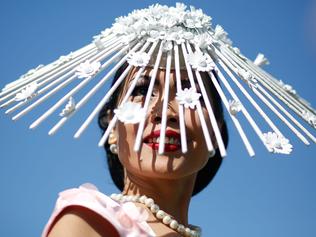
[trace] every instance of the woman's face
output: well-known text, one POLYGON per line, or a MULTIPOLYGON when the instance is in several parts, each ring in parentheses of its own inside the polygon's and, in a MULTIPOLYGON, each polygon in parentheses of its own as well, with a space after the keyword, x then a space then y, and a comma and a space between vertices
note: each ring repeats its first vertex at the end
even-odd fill
MULTIPOLYGON (((153 132, 159 133, 161 128, 162 112, 164 93, 165 70, 158 70, 152 95, 148 110, 141 144, 139 152, 135 152, 133 148, 136 138, 138 128, 138 124, 125 124, 119 121, 114 130, 114 134, 117 140, 119 158, 123 166, 132 174, 148 177, 175 179, 190 175, 197 172, 204 167, 209 157, 199 117, 196 109, 187 108, 184 112, 188 151, 184 155, 181 150, 181 145, 176 146, 178 149, 173 149, 175 146, 165 145, 165 152, 161 155, 158 154, 158 149, 154 145, 149 143, 145 138, 153 132)), ((176 83, 175 72, 171 71, 168 103, 166 131, 172 131, 180 134, 179 119, 178 103, 176 99, 176 83)), ((128 101, 144 105, 145 99, 152 72, 152 68, 145 69, 128 101)), ((120 102, 126 93, 130 82, 134 79, 138 69, 134 69, 127 77, 120 96, 118 100, 120 102)), ((213 141, 215 140, 205 105, 201 95, 200 100, 202 106, 202 110, 213 141)), ((182 89, 191 87, 187 75, 186 71, 181 71, 181 79, 182 89)), ((212 97, 208 86, 210 82, 205 83, 207 79, 202 76, 206 90, 209 96, 209 99, 212 104, 212 97)), ((201 92, 198 85, 196 81, 197 92, 201 92)), ((178 141, 181 142, 179 137, 178 141)))

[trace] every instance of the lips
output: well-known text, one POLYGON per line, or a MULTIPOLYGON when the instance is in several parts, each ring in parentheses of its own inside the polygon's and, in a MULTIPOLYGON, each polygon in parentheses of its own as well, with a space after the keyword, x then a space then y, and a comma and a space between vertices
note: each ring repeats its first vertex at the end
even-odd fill
MULTIPOLYGON (((170 130, 166 130, 165 143, 165 152, 177 151, 178 150, 181 148, 180 141, 180 134, 177 132, 170 130)), ((156 130, 149 135, 144 138, 144 143, 152 148, 153 149, 158 151, 159 145, 160 130, 156 130)))

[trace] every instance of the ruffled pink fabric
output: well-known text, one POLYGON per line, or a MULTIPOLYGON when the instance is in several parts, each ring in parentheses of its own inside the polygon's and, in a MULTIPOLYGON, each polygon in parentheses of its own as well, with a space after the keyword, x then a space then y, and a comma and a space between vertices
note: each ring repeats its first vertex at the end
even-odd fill
POLYGON ((78 188, 69 189, 60 193, 56 203, 55 208, 51 216, 42 233, 42 237, 47 237, 48 233, 54 221, 57 217, 66 207, 73 206, 81 206, 89 209, 100 215, 114 226, 122 237, 141 237, 156 236, 147 223, 148 213, 144 208, 136 207, 134 203, 128 202, 121 204, 117 203, 109 197, 99 191, 94 185, 88 183, 82 185, 78 188))

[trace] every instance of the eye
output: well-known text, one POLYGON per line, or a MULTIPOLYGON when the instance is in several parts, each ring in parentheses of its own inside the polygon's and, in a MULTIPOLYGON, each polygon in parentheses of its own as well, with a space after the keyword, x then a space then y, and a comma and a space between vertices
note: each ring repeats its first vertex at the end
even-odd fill
MULTIPOLYGON (((148 89, 149 85, 147 84, 145 85, 137 85, 134 89, 131 95, 134 97, 139 96, 144 97, 142 96, 146 96, 148 89)), ((154 90, 153 88, 152 95, 152 96, 156 96, 155 88, 154 90)))

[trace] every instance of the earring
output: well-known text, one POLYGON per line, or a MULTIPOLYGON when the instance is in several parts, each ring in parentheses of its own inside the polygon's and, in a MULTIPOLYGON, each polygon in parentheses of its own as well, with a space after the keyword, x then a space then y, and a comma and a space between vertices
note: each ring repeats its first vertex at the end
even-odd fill
POLYGON ((110 151, 114 154, 118 154, 117 149, 117 145, 115 144, 111 144, 110 147, 110 151))
POLYGON ((210 152, 209 151, 209 156, 212 157, 214 157, 216 153, 216 150, 215 149, 213 150, 210 152))

